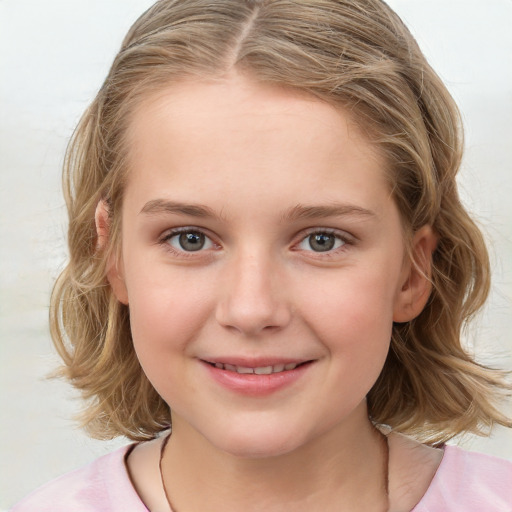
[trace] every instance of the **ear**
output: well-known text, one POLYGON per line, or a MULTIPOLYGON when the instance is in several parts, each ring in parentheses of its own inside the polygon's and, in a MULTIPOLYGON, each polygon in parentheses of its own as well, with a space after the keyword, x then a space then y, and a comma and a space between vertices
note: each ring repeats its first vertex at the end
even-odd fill
POLYGON ((401 287, 398 291, 395 301, 393 313, 393 321, 400 323, 408 322, 419 315, 426 305, 432 289, 431 279, 432 263, 432 256, 437 244, 437 238, 430 226, 425 225, 416 232, 412 240, 411 253, 411 257, 404 267, 401 279, 401 287))
MULTIPOLYGON (((122 262, 116 256, 115 251, 111 251, 108 256, 107 267, 107 279, 117 299, 123 304, 128 305, 128 295, 122 271, 122 262)), ((106 201, 102 198, 97 205, 95 213, 95 221, 97 240, 95 249, 99 252, 104 252, 107 248, 110 235, 110 221, 109 208, 106 201)))

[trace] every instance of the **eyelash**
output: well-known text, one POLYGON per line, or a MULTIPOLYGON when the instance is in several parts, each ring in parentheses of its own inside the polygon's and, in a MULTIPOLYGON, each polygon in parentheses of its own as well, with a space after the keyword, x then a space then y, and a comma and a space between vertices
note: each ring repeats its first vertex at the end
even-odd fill
POLYGON ((197 257, 197 253, 201 253, 204 252, 203 247, 196 251, 187 251, 183 249, 178 249, 172 246, 170 242, 173 238, 183 234, 192 233, 204 236, 207 241, 214 247, 221 247, 213 241, 210 236, 205 233, 203 229, 190 226, 184 226, 186 227, 177 228, 167 232, 158 242, 174 255, 183 258, 197 257))
POLYGON ((337 247, 324 251, 316 251, 312 250, 305 251, 312 253, 315 257, 330 258, 339 253, 347 250, 349 246, 354 245, 356 240, 353 236, 345 232, 330 228, 315 228, 308 230, 305 234, 301 234, 299 243, 293 245, 297 246, 307 241, 312 235, 326 235, 336 237, 334 238, 342 244, 337 247))
MULTIPOLYGON (((293 244, 294 249, 307 241, 312 235, 321 235, 334 236, 336 240, 342 244, 337 247, 324 251, 304 250, 317 256, 314 257, 328 258, 338 253, 347 250, 347 246, 351 246, 355 244, 356 240, 353 236, 345 232, 329 228, 313 228, 301 234, 299 240, 293 244)), ((177 249, 170 244, 171 240, 179 235, 187 233, 201 235, 215 248, 219 248, 221 246, 214 242, 211 237, 207 235, 203 229, 189 226, 174 229, 163 236, 158 242, 176 256, 183 258, 197 257, 201 253, 205 252, 204 246, 196 251, 187 251, 183 249, 177 249)), ((294 251, 300 251, 303 249, 297 248, 294 251)), ((210 249, 210 246, 205 249, 210 249)))

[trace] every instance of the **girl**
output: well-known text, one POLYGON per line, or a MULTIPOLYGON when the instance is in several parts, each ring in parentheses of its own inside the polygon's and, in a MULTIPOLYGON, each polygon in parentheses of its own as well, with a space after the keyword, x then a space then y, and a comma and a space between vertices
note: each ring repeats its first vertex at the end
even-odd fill
POLYGON ((341 511, 511 510, 511 463, 445 446, 444 442, 461 432, 483 432, 495 423, 512 426, 496 405, 511 388, 501 373, 477 365, 460 345, 460 330, 485 301, 489 286, 489 265, 483 237, 458 200, 455 178, 462 154, 457 107, 398 17, 380 0, 162 0, 146 12, 129 32, 101 90, 80 123, 68 152, 65 180, 69 214, 70 263, 56 285, 52 301, 52 335, 65 364, 64 373, 89 401, 82 422, 95 437, 125 435, 137 442, 37 490, 13 510, 226 511, 341 511))

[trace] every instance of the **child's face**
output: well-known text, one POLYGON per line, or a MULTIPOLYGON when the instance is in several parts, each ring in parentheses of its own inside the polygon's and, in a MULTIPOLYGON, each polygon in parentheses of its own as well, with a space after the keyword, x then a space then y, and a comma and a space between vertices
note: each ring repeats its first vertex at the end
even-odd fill
POLYGON ((345 433, 367 421, 365 397, 382 369, 388 349, 394 317, 400 317, 410 265, 405 261, 401 222, 386 181, 383 161, 344 114, 321 101, 236 77, 216 82, 189 82, 173 86, 145 102, 136 112, 130 132, 131 162, 122 215, 122 263, 109 277, 119 299, 129 304, 134 346, 147 376, 172 409, 174 432, 200 433, 213 446, 241 456, 263 456, 289 452, 333 432, 345 433), (239 374, 235 367, 259 368, 258 373, 271 371, 273 375, 239 374), (306 363, 296 369, 279 372, 285 364, 306 363))

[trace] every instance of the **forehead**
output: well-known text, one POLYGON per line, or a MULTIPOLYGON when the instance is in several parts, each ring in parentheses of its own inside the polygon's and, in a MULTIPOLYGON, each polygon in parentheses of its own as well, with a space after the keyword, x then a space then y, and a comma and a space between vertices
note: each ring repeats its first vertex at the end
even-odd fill
POLYGON ((354 121, 346 112, 309 94, 271 85, 260 84, 238 75, 222 79, 206 81, 183 81, 161 90, 142 101, 134 113, 128 130, 129 166, 128 193, 135 188, 149 196, 158 190, 174 198, 181 193, 221 198, 230 197, 230 192, 239 195, 269 195, 271 188, 279 188, 283 200, 288 196, 297 203, 311 202, 311 194, 316 193, 321 202, 364 202, 387 199, 389 195, 383 160, 376 147, 364 137, 354 121))

